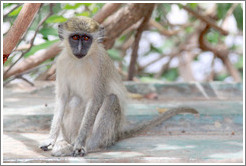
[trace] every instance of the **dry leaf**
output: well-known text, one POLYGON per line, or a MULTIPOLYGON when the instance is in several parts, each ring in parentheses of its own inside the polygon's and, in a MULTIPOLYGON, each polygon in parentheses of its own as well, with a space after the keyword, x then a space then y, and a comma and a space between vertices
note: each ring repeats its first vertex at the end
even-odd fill
POLYGON ((128 96, 133 99, 140 99, 144 98, 144 96, 140 94, 134 93, 129 93, 128 91, 128 96))
POLYGON ((159 113, 163 113, 167 111, 169 109, 167 108, 157 108, 157 109, 159 113))

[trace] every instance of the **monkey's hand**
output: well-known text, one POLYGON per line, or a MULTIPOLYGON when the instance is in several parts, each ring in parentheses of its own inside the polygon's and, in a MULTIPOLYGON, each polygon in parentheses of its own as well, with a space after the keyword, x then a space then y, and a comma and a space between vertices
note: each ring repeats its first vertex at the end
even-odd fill
POLYGON ((82 146, 79 142, 80 141, 76 141, 74 145, 74 147, 73 154, 71 154, 75 157, 79 156, 83 157, 86 153, 86 151, 85 147, 82 146))
POLYGON ((39 147, 41 149, 45 151, 47 151, 51 149, 52 149, 52 148, 54 144, 54 139, 48 138, 48 139, 41 143, 39 147))

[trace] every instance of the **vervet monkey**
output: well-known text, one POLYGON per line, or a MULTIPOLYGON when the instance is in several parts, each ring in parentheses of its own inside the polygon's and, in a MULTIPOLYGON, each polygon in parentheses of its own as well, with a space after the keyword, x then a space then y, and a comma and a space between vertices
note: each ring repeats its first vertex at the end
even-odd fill
POLYGON ((125 119, 124 111, 124 107, 126 103, 126 90, 117 71, 102 44, 103 35, 104 29, 97 22, 90 18, 80 16, 69 19, 58 27, 59 36, 62 41, 63 49, 57 60, 56 87, 56 105, 53 120, 51 126, 49 138, 39 147, 45 151, 52 147, 52 156, 84 156, 87 152, 91 152, 111 145, 118 140, 134 134, 146 128, 159 124, 163 121, 179 113, 197 113, 197 111, 191 108, 181 108, 171 109, 153 120, 138 125, 133 127, 129 125, 125 119))

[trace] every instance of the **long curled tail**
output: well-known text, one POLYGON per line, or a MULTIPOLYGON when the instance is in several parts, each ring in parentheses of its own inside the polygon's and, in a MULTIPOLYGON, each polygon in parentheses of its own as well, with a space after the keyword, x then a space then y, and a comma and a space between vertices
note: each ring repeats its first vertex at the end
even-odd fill
POLYGON ((198 111, 193 108, 187 107, 179 107, 175 108, 172 108, 166 111, 162 114, 161 115, 146 122, 141 123, 136 125, 132 125, 122 130, 124 131, 120 131, 119 135, 119 139, 127 138, 128 137, 132 136, 132 135, 140 132, 143 130, 145 130, 158 125, 165 121, 166 120, 178 114, 185 113, 198 114, 198 111))

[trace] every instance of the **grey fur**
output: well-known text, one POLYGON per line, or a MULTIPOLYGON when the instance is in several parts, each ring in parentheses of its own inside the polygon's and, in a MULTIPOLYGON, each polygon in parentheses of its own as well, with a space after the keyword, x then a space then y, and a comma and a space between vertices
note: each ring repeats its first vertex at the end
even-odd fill
POLYGON ((64 25, 59 27, 59 36, 61 36, 62 42, 64 48, 57 60, 57 72, 56 107, 49 137, 45 142, 41 144, 40 148, 46 150, 53 146, 52 153, 53 156, 84 156, 86 153, 110 146, 120 139, 130 136, 145 129, 159 124, 165 120, 179 113, 197 113, 197 111, 191 108, 179 108, 171 109, 155 119, 137 126, 128 126, 125 119, 124 111, 124 107, 126 103, 126 90, 117 71, 114 66, 106 51, 100 43, 104 30, 99 25, 97 30, 94 29, 99 23, 94 23, 92 19, 82 17, 74 19, 65 27, 70 27, 73 25, 80 24, 80 26, 71 27, 82 32, 86 30, 88 34, 90 25, 94 28, 92 33, 93 39, 92 43, 86 55, 79 59, 75 57, 69 43, 68 37, 73 33, 70 29, 64 29, 64 25), (75 21, 77 20, 82 21, 83 25, 75 21), (84 23, 86 27, 83 30, 84 23), (88 22, 88 27, 85 23, 88 22))

